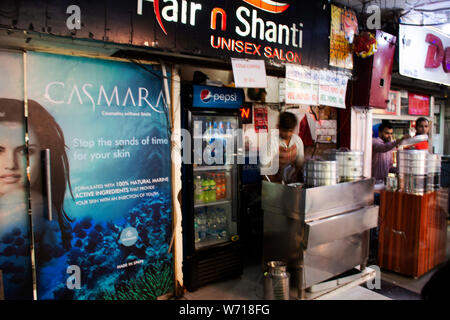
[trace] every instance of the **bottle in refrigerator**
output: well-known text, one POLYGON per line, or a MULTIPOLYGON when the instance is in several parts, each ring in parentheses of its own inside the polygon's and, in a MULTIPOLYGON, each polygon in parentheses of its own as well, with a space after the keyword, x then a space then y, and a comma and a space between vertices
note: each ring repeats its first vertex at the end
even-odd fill
MULTIPOLYGON (((234 150, 228 150, 228 152, 225 152, 225 165, 232 164, 233 160, 233 154, 234 150)), ((231 123, 227 121, 225 131, 226 135, 226 139, 233 139, 233 137, 231 123)))
POLYGON ((209 196, 209 202, 213 202, 216 201, 216 184, 213 178, 213 176, 210 176, 209 179, 209 192, 208 190, 209 196))
POLYGON ((225 129, 224 125, 222 121, 220 121, 219 124, 219 131, 218 131, 220 139, 221 139, 221 146, 222 150, 221 157, 219 160, 223 160, 221 164, 226 164, 226 146, 225 129))
POLYGON ((210 209, 212 210, 208 211, 207 225, 207 236, 208 240, 217 240, 218 238, 217 218, 217 210, 215 209, 210 209))
POLYGON ((212 158, 215 158, 218 150, 215 149, 217 143, 218 137, 218 130, 217 123, 215 122, 213 122, 212 134, 212 138, 210 144, 211 142, 212 148, 211 154, 212 158))
POLYGON ((200 242, 199 229, 199 224, 198 222, 199 220, 197 216, 194 220, 194 225, 195 241, 194 239, 195 243, 196 243, 200 242))
POLYGON ((197 221, 197 226, 199 242, 203 242, 206 241, 207 237, 207 217, 205 211, 202 209, 197 212, 198 216, 197 221))
POLYGON ((194 124, 194 157, 193 166, 197 168, 197 165, 201 165, 203 163, 202 152, 203 148, 201 134, 202 136, 202 123, 198 121, 195 121, 194 124))
POLYGON ((218 239, 225 240, 228 238, 227 223, 227 218, 225 212, 226 211, 222 208, 218 208, 217 211, 217 233, 218 239))
POLYGON ((216 190, 216 199, 217 201, 221 199, 222 197, 222 187, 220 177, 220 173, 217 173, 216 175, 215 173, 216 190))
POLYGON ((221 192, 222 188, 221 190, 220 178, 220 174, 214 174, 214 178, 216 185, 216 200, 220 200, 221 198, 221 192))
POLYGON ((231 191, 229 187, 228 189, 229 184, 231 181, 230 173, 228 172, 226 172, 224 176, 224 198, 229 199, 231 198, 231 191))
POLYGON ((214 160, 214 154, 213 145, 214 141, 213 132, 213 127, 212 122, 208 122, 207 127, 206 133, 204 137, 206 143, 204 151, 205 155, 205 161, 207 165, 212 165, 214 160))
POLYGON ((226 174, 222 173, 220 175, 220 184, 221 188, 220 197, 221 199, 225 199, 226 197, 226 186, 225 175, 226 174))
POLYGON ((201 177, 202 176, 197 176, 194 183, 194 193, 195 203, 200 203, 204 202, 203 195, 203 181, 201 177))
POLYGON ((210 202, 209 182, 209 181, 208 177, 204 177, 202 180, 202 190, 203 200, 205 203, 210 202))

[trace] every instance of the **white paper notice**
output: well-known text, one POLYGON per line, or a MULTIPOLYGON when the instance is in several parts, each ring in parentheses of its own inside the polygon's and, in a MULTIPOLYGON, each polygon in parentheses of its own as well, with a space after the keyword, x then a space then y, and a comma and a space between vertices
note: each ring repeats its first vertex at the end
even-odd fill
POLYGON ((232 64, 235 86, 238 88, 267 88, 267 81, 264 60, 238 59, 232 58, 232 64))
POLYGON ((319 104, 322 105, 336 107, 345 109, 345 100, 346 92, 348 77, 344 75, 331 71, 325 70, 320 70, 319 89, 319 104))
POLYGON ((285 92, 286 96, 286 103, 289 104, 314 105, 318 105, 319 81, 319 74, 317 70, 314 70, 304 66, 290 64, 286 64, 286 88, 285 92))

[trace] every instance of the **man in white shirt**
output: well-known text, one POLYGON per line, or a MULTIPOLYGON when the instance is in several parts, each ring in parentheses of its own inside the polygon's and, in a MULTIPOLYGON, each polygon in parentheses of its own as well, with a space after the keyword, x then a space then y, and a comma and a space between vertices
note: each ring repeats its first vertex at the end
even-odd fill
POLYGON ((279 164, 278 172, 274 175, 269 176, 270 182, 281 182, 285 178, 292 181, 285 181, 287 182, 298 181, 299 176, 301 175, 304 162, 304 146, 300 137, 293 132, 297 125, 297 118, 293 113, 287 112, 282 112, 279 116, 278 126, 279 134, 278 149, 277 146, 272 146, 271 151, 271 160, 278 156, 279 164))

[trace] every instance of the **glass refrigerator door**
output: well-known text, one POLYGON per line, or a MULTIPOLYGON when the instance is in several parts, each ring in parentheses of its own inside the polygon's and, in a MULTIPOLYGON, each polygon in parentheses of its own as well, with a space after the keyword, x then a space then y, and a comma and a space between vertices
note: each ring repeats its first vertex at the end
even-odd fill
POLYGON ((238 175, 235 153, 236 139, 231 131, 237 129, 239 125, 237 117, 225 116, 193 115, 194 153, 193 175, 194 183, 194 220, 195 248, 198 249, 230 241, 237 233, 237 203, 238 175))

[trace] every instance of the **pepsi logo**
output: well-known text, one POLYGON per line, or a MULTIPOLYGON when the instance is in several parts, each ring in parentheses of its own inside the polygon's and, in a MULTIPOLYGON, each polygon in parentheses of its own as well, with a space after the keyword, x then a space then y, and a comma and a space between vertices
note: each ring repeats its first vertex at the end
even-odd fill
POLYGON ((202 102, 207 103, 211 101, 212 97, 212 95, 210 91, 206 89, 203 89, 200 93, 200 98, 202 102))

